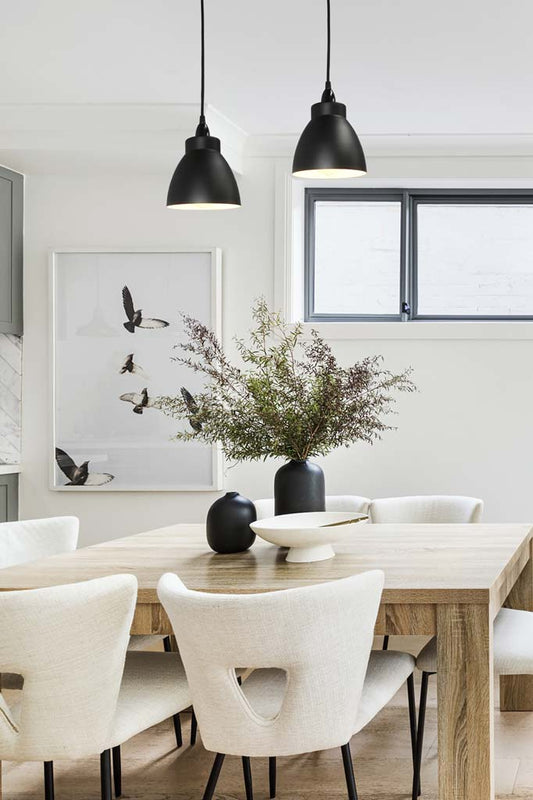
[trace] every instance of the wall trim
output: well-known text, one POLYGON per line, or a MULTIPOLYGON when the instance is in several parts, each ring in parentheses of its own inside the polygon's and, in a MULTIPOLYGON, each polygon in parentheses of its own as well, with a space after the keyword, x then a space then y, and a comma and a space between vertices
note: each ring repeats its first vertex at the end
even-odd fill
MULTIPOLYGON (((358 131, 367 157, 392 158, 401 158, 405 157, 454 159, 461 158, 475 159, 491 157, 518 158, 533 158, 533 135, 529 133, 470 134, 466 133, 450 134, 437 133, 433 134, 389 134, 365 133, 358 131)), ((246 143, 246 155, 250 157, 291 157, 298 141, 298 134, 248 135, 246 143)))
MULTIPOLYGON (((134 169, 141 172, 160 172, 172 170, 183 153, 185 139, 194 135, 198 121, 199 107, 192 103, 167 104, 0 104, 0 161, 27 173, 47 173, 57 171, 82 171, 99 167, 114 172, 134 169)), ((206 114, 211 133, 222 140, 222 151, 233 170, 239 174, 243 173, 243 159, 247 133, 219 110, 208 104, 206 114)))

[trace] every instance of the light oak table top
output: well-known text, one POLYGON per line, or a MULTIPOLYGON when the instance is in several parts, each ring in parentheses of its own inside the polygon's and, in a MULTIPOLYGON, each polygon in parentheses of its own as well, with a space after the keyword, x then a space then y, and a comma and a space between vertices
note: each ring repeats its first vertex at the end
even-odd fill
MULTIPOLYGON (((385 571, 385 586, 375 628, 377 634, 437 634, 438 673, 439 800, 493 800, 493 696, 492 621, 504 602, 512 607, 533 610, 533 560, 531 553, 533 528, 528 524, 414 525, 367 525, 357 526, 352 539, 337 546, 334 559, 308 564, 286 564, 285 552, 258 539, 250 551, 232 555, 215 555, 206 544, 204 525, 177 525, 89 547, 69 554, 0 570, 0 591, 28 589, 75 582, 117 573, 134 573, 139 580, 139 594, 131 633, 171 633, 169 622, 157 598, 156 585, 163 572, 176 572, 190 589, 236 593, 270 591, 328 581, 377 568, 385 571)), ((501 679, 502 710, 533 710, 533 679, 529 676, 506 676, 501 679)))
POLYGON ((529 557, 529 544, 533 531, 532 526, 526 524, 426 525, 370 524, 357 527, 352 540, 335 546, 337 556, 330 560, 305 564, 290 564, 285 561, 286 552, 257 538, 253 547, 245 553, 222 555, 213 553, 207 545, 204 525, 179 524, 103 543, 40 561, 0 570, 0 590, 28 589, 84 580, 117 573, 134 573, 139 580, 139 603, 157 603, 156 587, 161 574, 175 571, 189 588, 210 592, 244 593, 276 590, 333 580, 376 568, 385 570, 386 581, 383 596, 384 603, 502 603, 509 591, 508 576, 518 576, 529 557))

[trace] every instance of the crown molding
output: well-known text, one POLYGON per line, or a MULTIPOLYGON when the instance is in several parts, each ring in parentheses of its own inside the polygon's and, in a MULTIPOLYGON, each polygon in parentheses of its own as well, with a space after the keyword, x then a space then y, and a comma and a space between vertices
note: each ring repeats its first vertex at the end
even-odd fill
MULTIPOLYGON (((195 104, 23 104, 17 105, 0 105, 0 161, 26 173, 73 170, 82 172, 99 167, 118 172, 136 170, 140 172, 172 172, 184 151, 184 140, 193 135, 198 121, 199 107, 195 104)), ((221 139, 223 153, 234 171, 242 175, 244 150, 248 134, 212 106, 207 105, 206 114, 211 133, 221 139)))
MULTIPOLYGON (((521 157, 533 157, 533 134, 518 133, 515 134, 361 134, 360 138, 367 156, 375 158, 400 158, 405 157, 430 158, 521 157)), ((245 152, 247 157, 285 158, 292 157, 299 137, 293 134, 281 135, 252 135, 247 138, 245 152)))
MULTIPOLYGON (((191 104, 0 104, 0 162, 27 174, 56 172, 85 173, 101 170, 112 173, 171 173, 184 151, 184 140, 194 134, 198 119, 199 106, 191 104)), ((533 158, 533 133, 469 134, 369 134, 360 134, 366 155, 373 159, 382 159, 386 169, 386 159, 448 159, 533 158)), ((274 135, 250 135, 217 109, 207 104, 206 114, 211 133, 221 139, 223 152, 234 172, 242 174, 245 157, 291 159, 298 137, 297 133, 274 135)))

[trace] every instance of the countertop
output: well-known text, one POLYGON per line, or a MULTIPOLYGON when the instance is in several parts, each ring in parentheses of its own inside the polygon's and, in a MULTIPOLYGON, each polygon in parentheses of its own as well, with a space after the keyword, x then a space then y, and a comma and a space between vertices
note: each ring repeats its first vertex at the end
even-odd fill
POLYGON ((0 475, 11 474, 17 474, 21 472, 21 466, 17 464, 0 464, 0 475))

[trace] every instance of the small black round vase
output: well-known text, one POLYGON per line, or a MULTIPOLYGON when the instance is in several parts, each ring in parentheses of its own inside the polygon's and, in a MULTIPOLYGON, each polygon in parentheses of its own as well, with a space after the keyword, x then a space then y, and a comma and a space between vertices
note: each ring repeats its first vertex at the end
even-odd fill
POLYGON ((323 470, 317 465, 308 461, 299 461, 291 460, 280 468, 276 473, 274 483, 275 515, 305 512, 325 511, 325 482, 323 470))
POLYGON ((215 501, 208 511, 206 525, 207 541, 213 551, 226 554, 242 552, 251 547, 255 540, 256 536, 249 526, 257 517, 255 507, 253 503, 236 492, 228 492, 222 497, 215 501))

